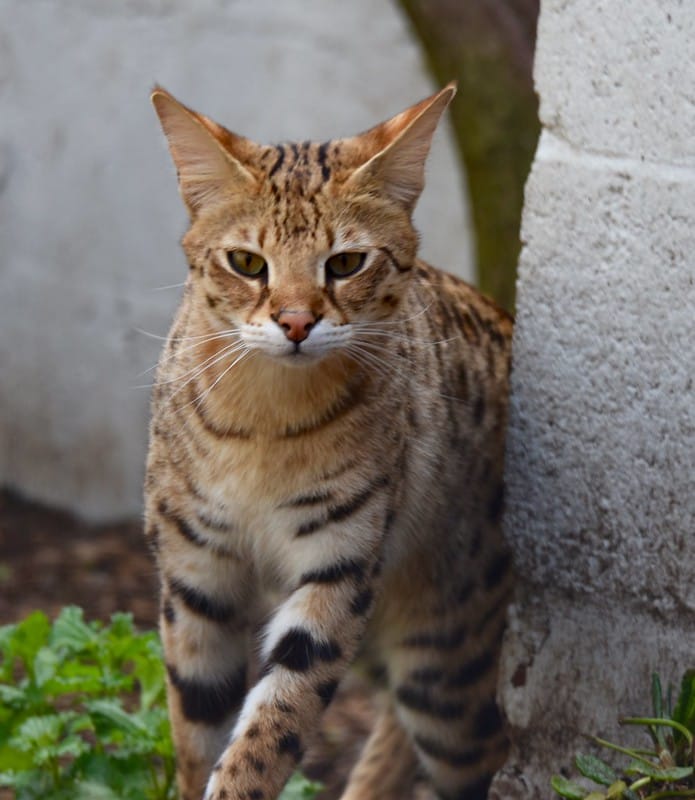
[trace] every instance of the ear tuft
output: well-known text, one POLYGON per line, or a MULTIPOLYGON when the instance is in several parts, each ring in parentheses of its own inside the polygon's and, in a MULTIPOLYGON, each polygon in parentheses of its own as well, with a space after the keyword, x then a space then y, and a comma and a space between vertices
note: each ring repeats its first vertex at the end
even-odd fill
POLYGON ((383 192, 411 211, 424 187, 424 169, 434 133, 442 115, 456 93, 456 82, 452 81, 438 92, 356 138, 360 144, 372 153, 371 157, 354 172, 348 182, 366 189, 383 192))
POLYGON ((229 140, 233 138, 232 134, 181 103, 160 86, 155 86, 151 94, 151 101, 162 125, 177 172, 181 194, 192 216, 196 214, 202 206, 217 202, 230 192, 250 187, 255 181, 251 174, 223 145, 223 130, 229 140))

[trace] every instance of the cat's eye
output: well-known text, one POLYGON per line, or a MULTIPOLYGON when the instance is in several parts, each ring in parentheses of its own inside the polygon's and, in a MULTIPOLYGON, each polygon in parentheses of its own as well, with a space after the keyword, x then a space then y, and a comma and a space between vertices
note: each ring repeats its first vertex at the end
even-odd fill
POLYGON ((227 252, 227 258, 230 265, 235 271, 247 277, 257 277, 261 276, 266 268, 267 264, 264 258, 258 254, 243 250, 232 250, 227 252))
POLYGON ((342 252, 334 255, 328 258, 325 263, 326 270, 328 277, 343 278, 350 276, 362 268, 366 259, 366 253, 356 252, 342 252))

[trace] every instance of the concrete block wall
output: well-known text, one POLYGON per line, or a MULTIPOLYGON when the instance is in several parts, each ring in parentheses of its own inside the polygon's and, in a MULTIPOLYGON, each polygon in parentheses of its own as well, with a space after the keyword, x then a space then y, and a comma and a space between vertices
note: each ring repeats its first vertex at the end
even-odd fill
MULTIPOLYGON (((36 0, 0 4, 0 447, 0 485, 10 485, 35 498, 67 507, 96 520, 139 514, 148 410, 148 391, 132 387, 149 382, 152 373, 139 374, 156 362, 161 343, 136 333, 137 328, 165 335, 179 290, 153 291, 185 280, 186 268, 177 243, 186 224, 165 142, 148 101, 149 90, 157 80, 184 101, 244 134, 260 141, 332 137, 361 131, 435 90, 397 5, 387 2, 326 3, 321 0, 125 0, 113 3, 84 0, 36 0)), ((473 272, 463 182, 452 143, 442 132, 429 162, 429 185, 416 214, 425 257, 468 278, 473 272)))
POLYGON ((550 798, 549 775, 571 765, 575 751, 588 749, 584 734, 618 737, 617 716, 650 709, 649 680, 652 670, 674 683, 695 661, 695 42, 695 6, 681 0, 610 0, 543 0, 539 25, 535 72, 544 129, 526 191, 518 296, 507 470, 508 494, 506 523, 521 582, 505 645, 499 695, 512 727, 514 747, 508 766, 496 779, 494 798, 550 798))

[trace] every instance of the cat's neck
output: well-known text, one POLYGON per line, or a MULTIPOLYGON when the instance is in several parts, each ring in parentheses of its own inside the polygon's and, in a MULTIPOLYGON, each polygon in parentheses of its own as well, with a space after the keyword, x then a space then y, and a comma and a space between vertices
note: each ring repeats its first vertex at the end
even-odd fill
POLYGON ((259 352, 250 352, 240 359, 238 355, 217 359, 224 349, 225 341, 213 340, 206 345, 203 360, 208 359, 210 366, 197 377, 195 390, 207 418, 218 428, 246 430, 271 436, 286 435, 307 430, 353 406, 363 398, 372 382, 369 372, 345 355, 337 353, 312 364, 298 366, 286 365, 259 352), (230 368, 236 357, 238 362, 230 368))

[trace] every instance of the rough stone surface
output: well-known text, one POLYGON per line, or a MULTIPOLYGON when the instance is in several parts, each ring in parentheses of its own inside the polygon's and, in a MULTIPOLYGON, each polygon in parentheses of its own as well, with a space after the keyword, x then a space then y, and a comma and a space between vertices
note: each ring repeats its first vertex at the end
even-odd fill
POLYGON ((692 53, 695 12, 680 0, 596 3, 585 0, 550 0, 542 6, 535 71, 544 129, 527 187, 519 278, 507 468, 508 496, 506 524, 521 582, 503 654, 499 696, 512 727, 513 755, 495 782, 495 799, 551 798, 550 775, 565 770, 574 776, 573 755, 587 748, 586 734, 626 737, 616 726, 618 716, 650 710, 649 676, 656 669, 665 681, 678 682, 685 668, 693 667, 695 620, 695 353, 695 151, 693 147, 695 66, 692 53))
POLYGON ((510 522, 522 574, 537 584, 598 595, 612 594, 667 614, 681 609, 695 612, 695 561, 692 557, 695 526, 695 349, 693 345, 693 315, 695 307, 695 171, 649 169, 590 158, 567 158, 565 149, 544 141, 527 188, 526 248, 520 267, 519 291, 522 298, 517 315, 508 480, 510 522))
MULTIPOLYGON (((179 290, 155 290, 183 281, 187 272, 177 244, 186 222, 166 147, 147 95, 156 80, 189 104, 259 142, 355 134, 431 92, 418 49, 395 6, 363 0, 347 3, 204 0, 124 0, 112 4, 83 0, 35 0, 29 3, 0 3, 0 311, 0 482, 100 520, 139 512, 146 437, 148 390, 133 387, 151 381, 151 373, 138 375, 155 363, 161 343, 139 334, 137 328, 165 335, 179 290)), ((430 160, 428 186, 417 213, 425 257, 468 278, 472 272, 465 200, 453 149, 445 134, 440 136, 430 160)))
POLYGON ((505 641, 505 658, 498 691, 514 734, 513 751, 506 768, 497 775, 489 800, 557 800, 549 785, 550 776, 565 771, 574 778, 579 777, 573 765, 576 752, 592 752, 605 758, 608 753, 592 746, 586 737, 593 735, 644 748, 649 742, 642 733, 618 726, 618 717, 643 714, 650 709, 650 674, 658 672, 666 685, 670 681, 677 685, 686 664, 692 665, 692 642, 695 637, 695 621, 692 616, 655 621, 653 615, 625 607, 618 598, 586 600, 547 588, 526 586, 510 613, 510 622, 505 641))
POLYGON ((627 3, 622 0, 544 0, 539 21, 535 68, 536 84, 541 98, 540 115, 543 125, 578 149, 684 165, 695 165, 695 93, 692 43, 695 39, 695 14, 690 0, 642 0, 638 3, 627 3))

